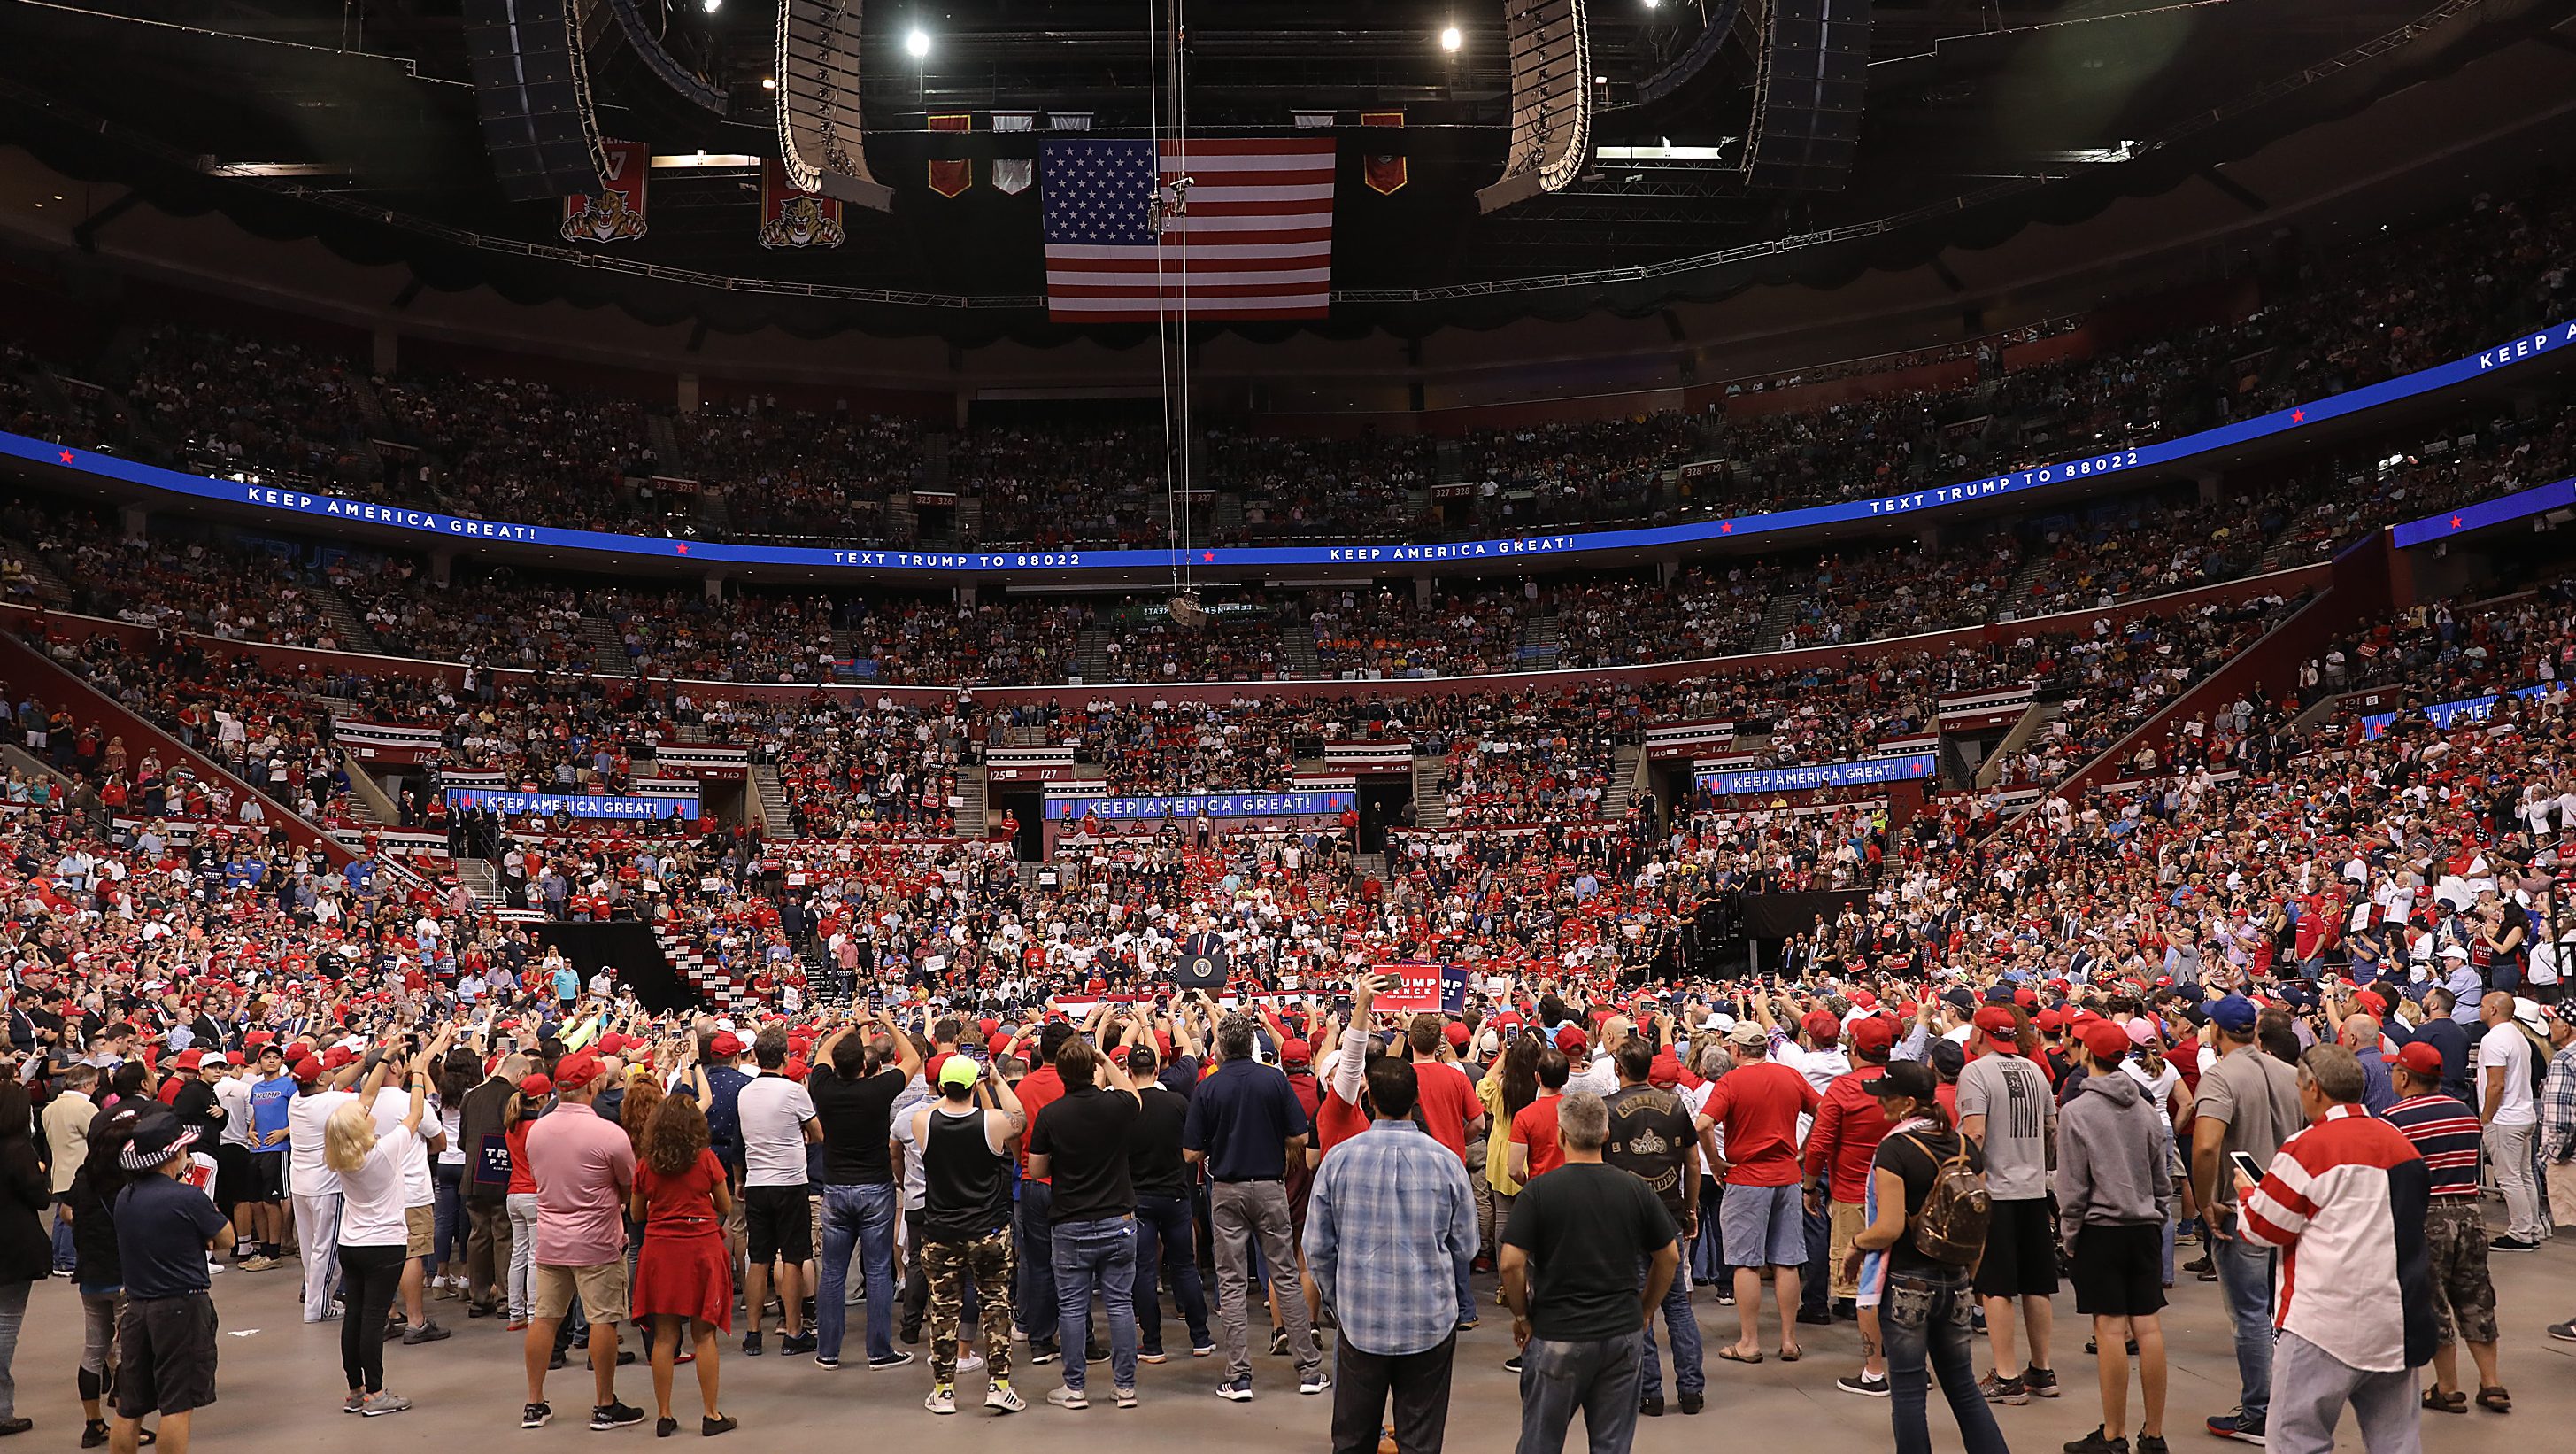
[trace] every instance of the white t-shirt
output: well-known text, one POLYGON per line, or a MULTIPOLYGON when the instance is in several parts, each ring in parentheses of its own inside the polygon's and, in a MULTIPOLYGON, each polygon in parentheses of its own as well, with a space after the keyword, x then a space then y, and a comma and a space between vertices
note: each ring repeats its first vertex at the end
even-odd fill
MULTIPOLYGON (((403 1163, 404 1203, 406 1207, 435 1206, 435 1183, 431 1171, 425 1135, 416 1134, 403 1163)), ((407 1084, 398 1092, 391 1084, 380 1090, 372 1108, 373 1119, 380 1140, 399 1127, 409 1110, 409 1093, 407 1084)), ((438 1122, 439 1110, 435 1097, 429 1097, 424 1105, 424 1127, 438 1122)))
POLYGON ((225 1114, 223 1129, 219 1139, 221 1143, 246 1148, 253 1147, 252 1136, 250 1097, 250 1078, 246 1076, 226 1076, 215 1083, 215 1098, 225 1114))
MULTIPOLYGON (((407 1244, 406 1197, 406 1164, 421 1157, 424 1146, 415 1134, 399 1124, 409 1108, 407 1095, 390 1129, 379 1126, 377 1141, 357 1170, 336 1174, 342 1198, 338 1235, 340 1244, 365 1247, 400 1246, 407 1244)), ((392 1099, 389 1094, 378 1096, 378 1113, 392 1099)), ((344 1100, 355 1099, 346 1093, 334 1093, 344 1100)))
POLYGON ((287 1114, 290 1188, 294 1195, 319 1197, 342 1192, 339 1176, 329 1168, 324 1158, 325 1126, 331 1113, 341 1105, 353 1103, 357 1098, 353 1092, 337 1090, 297 1096, 289 1102, 287 1114))
POLYGON ((2502 1094, 2490 1124, 2507 1127, 2536 1125, 2536 1108, 2530 1081, 2531 1043, 2509 1022, 2490 1028, 2478 1043, 2477 1062, 2479 1073, 2473 1091, 2481 1110, 2487 1094, 2488 1070, 2502 1067, 2502 1094))
POLYGON ((805 1087, 778 1074, 761 1074, 740 1091, 738 1106, 747 1186, 804 1186, 808 1180, 803 1126, 816 1118, 816 1109, 805 1087))

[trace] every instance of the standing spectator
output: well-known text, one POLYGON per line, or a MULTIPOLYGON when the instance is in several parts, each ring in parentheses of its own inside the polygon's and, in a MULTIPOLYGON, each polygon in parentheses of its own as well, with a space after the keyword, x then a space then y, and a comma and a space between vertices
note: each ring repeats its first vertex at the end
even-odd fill
POLYGON ((2201 1074, 2193 1123, 2192 1177, 2234 1330, 2234 1345, 2240 1380, 2240 1405, 2235 1411, 2210 1418, 2205 1427, 2213 1436, 2260 1443, 2265 1437, 2274 1342, 2273 1293, 2278 1255, 2273 1248, 2237 1235, 2238 1205, 2226 1159, 2239 1151, 2268 1166, 2284 1141, 2305 1123, 2296 1070, 2257 1044, 2259 1009, 2243 995, 2229 995, 2214 1003, 2211 1013, 2217 1059, 2201 1074))
MULTIPOLYGON (((2547 1191, 2559 1224, 2576 1224, 2576 1000, 2563 1000, 2550 1007, 2549 1027, 2553 1048, 2541 1099, 2541 1118, 2547 1191)), ((2576 1319, 2547 1327, 2550 1338, 2576 1343, 2576 1319)))
POLYGON ((149 1111, 136 1125, 119 1163, 134 1178, 116 1196, 114 1217, 126 1296, 117 1327, 116 1420, 109 1445, 114 1454, 136 1454, 144 1415, 159 1411, 156 1447, 166 1454, 187 1454, 193 1410, 216 1402, 217 1321, 210 1295, 208 1251, 221 1252, 232 1244, 232 1228, 202 1191, 183 1182, 194 1135, 170 1116, 149 1111))
POLYGON ((1256 1029, 1250 1017, 1234 1013, 1221 1022, 1216 1038, 1219 1066, 1192 1093, 1184 1137, 1185 1156, 1194 1164, 1205 1164, 1211 1181, 1210 1206, 1219 1282, 1220 1337, 1227 1366, 1217 1394, 1240 1403, 1252 1398, 1252 1375, 1247 1346, 1252 1248, 1257 1241, 1298 1368, 1300 1394, 1319 1395, 1332 1384, 1314 1340, 1296 1267, 1284 1181, 1288 1157, 1302 1155, 1312 1129, 1284 1074, 1253 1059, 1256 1029))
POLYGON ((383 1349, 388 1317, 408 1263, 412 1232, 407 1214, 408 1168, 418 1144, 426 1106, 428 1067, 444 1055, 450 1034, 443 1030, 430 1047, 405 1064, 407 1099, 403 1118, 380 1133, 374 1107, 385 1081, 388 1062, 376 1061, 359 1096, 335 1110, 325 1128, 325 1160, 342 1185, 337 1254, 350 1295, 341 1335, 343 1371, 349 1386, 343 1411, 373 1417, 399 1413, 412 1407, 410 1399, 384 1389, 383 1349))
POLYGON ((76 1173, 65 1206, 73 1213, 77 1256, 75 1277, 83 1318, 83 1344, 76 1385, 87 1418, 80 1446, 85 1449, 106 1445, 112 1436, 103 1405, 114 1352, 117 1321, 125 1297, 112 1204, 129 1179, 121 1164, 121 1154, 145 1112, 141 1106, 121 1106, 107 1116, 90 1139, 90 1158, 76 1173))
POLYGON ((702 1408, 702 1435, 710 1437, 738 1428, 738 1420, 719 1411, 719 1335, 729 1329, 733 1296, 731 1265, 722 1234, 722 1220, 731 1199, 722 1165, 708 1146, 703 1112, 693 1096, 668 1096, 654 1109, 630 1195, 629 1214, 643 1226, 632 1301, 634 1317, 653 1319, 652 1374, 658 1414, 657 1437, 670 1437, 678 1428, 671 1405, 681 1334, 689 1332, 702 1408))
POLYGON ((53 1249, 42 1218, 54 1198, 33 1142, 34 1116, 26 1087, 14 1079, 0 1080, 0 1436, 22 1433, 33 1427, 33 1421, 16 1415, 12 1366, 32 1287, 47 1278, 52 1269, 53 1249))
POLYGON ((506 1286, 508 1313, 505 1331, 525 1331, 533 1317, 536 1245, 539 1216, 537 1185, 526 1153, 526 1139, 552 1101, 554 1083, 547 1074, 532 1072, 519 1078, 504 1109, 502 1124, 503 1144, 509 1167, 505 1198, 511 1251, 506 1286))
POLYGON ((2479 1018, 2486 1030, 2477 1043, 2479 1109, 2487 1155, 2505 1204, 2507 1230, 2490 1243, 2495 1251, 2534 1251, 2545 1234, 2533 1157, 2537 1133, 2537 1106, 2534 1091, 2533 1046, 2517 1026, 2517 1002, 2512 995, 2499 991, 2487 994, 2479 1005, 2479 1018))
POLYGON ((2429 1185, 2425 1162, 2402 1131, 2368 1116, 2359 1103, 2365 1079, 2349 1049, 2321 1044, 2302 1055, 2299 1072, 2302 1105, 2312 1124, 2286 1141, 2258 1186, 2239 1174, 2243 1235, 2285 1253, 2266 1442, 2270 1454, 2329 1454, 2344 1406, 2351 1405, 2368 1454, 2404 1454, 2421 1446, 2412 1370, 2430 1360, 2435 1342, 2424 1227, 2429 1185))
POLYGON ((2481 1128, 2467 1105, 2439 1091, 2445 1066, 2438 1048, 2412 1042, 2401 1048, 2390 1070, 2398 1099, 2382 1117, 2405 1134, 2424 1160, 2429 1186, 2424 1235, 2435 1317, 2434 1386, 2424 1394, 2424 1407, 2447 1413, 2466 1413, 2470 1396, 2458 1385, 2457 1344, 2467 1343, 2479 1377, 2477 1404, 2497 1412, 2510 1412, 2511 1399, 2500 1378, 2495 1292, 2489 1265, 2488 1236, 2479 1206, 2478 1169, 2481 1128))
POLYGON ((75 1261, 70 1224, 62 1209, 73 1176, 87 1159, 87 1138, 99 1109, 88 1093, 96 1084, 99 1074, 94 1066, 76 1063, 65 1068, 56 1080, 56 1088, 42 1114, 41 1129, 47 1145, 47 1163, 51 1169, 50 1192, 57 1208, 50 1249, 54 1271, 70 1268, 75 1261))
MULTIPOLYGON (((1062 1354, 1057 1339, 1059 1322, 1052 1262, 1051 1183, 1029 1173, 1025 1141, 1017 1149, 1021 1173, 1013 1231, 1019 1295, 1016 1310, 1026 1337, 1031 1367, 1052 1363, 1062 1354)), ((1064 1089, 1053 1058, 1067 1041, 1079 1036, 1075 1026, 1056 1019, 1044 1026, 1039 1035, 1037 1060, 1014 1089, 1030 1124, 1064 1089)))
POLYGON ((507 1274, 513 1261, 507 1206, 510 1166, 503 1117, 515 1091, 515 1078, 526 1075, 524 1059, 514 1054, 501 1057, 487 1077, 467 1091, 459 1103, 458 1143, 466 1158, 460 1186, 467 1224, 466 1300, 469 1319, 507 1313, 507 1274))
POLYGON ((837 1369, 846 1328, 846 1283, 852 1250, 863 1256, 868 1367, 880 1370, 909 1365, 914 1355, 892 1347, 895 1275, 893 1252, 898 1194, 889 1150, 894 1104, 920 1069, 921 1059, 911 1041, 881 1009, 878 1026, 885 1033, 873 1037, 856 1024, 844 1026, 817 1048, 818 1069, 807 1085, 825 1147, 821 1266, 816 1303, 817 1366, 837 1369))
POLYGON ((1701 1115, 1722 1129, 1727 1165, 1721 1213, 1725 1261, 1733 1267, 1739 1340, 1718 1352, 1721 1359, 1742 1363, 1762 1362, 1758 1325, 1764 1273, 1769 1272, 1781 1328, 1781 1358, 1792 1362, 1802 1355, 1794 1328, 1806 1248, 1797 1146, 1801 1116, 1816 1112, 1821 1100, 1807 1076, 1768 1057, 1768 1032, 1749 1021, 1730 1032, 1737 1067, 1718 1079, 1701 1115))
MULTIPOLYGON (((1561 1164, 1559 1143, 1555 1133, 1558 1105, 1570 1077, 1570 1063, 1565 1055, 1551 1046, 1540 1047, 1531 1068, 1535 1079, 1535 1095, 1511 1115, 1507 1143, 1507 1169, 1511 1183, 1524 1184, 1561 1164)), ((1508 1219, 1508 1194, 1499 1215, 1508 1219)))
POLYGON ((1195 1248, 1195 1221, 1192 1210, 1192 1180, 1183 1149, 1188 1100, 1156 1079, 1160 1058, 1154 1046, 1140 1043, 1126 1049, 1130 1079, 1138 1088, 1139 1109, 1128 1148, 1131 1183, 1136 1195, 1137 1272, 1135 1298, 1140 1360, 1153 1365, 1164 1362, 1157 1270, 1169 1275, 1194 1357, 1211 1357, 1215 1350, 1195 1248))
POLYGON ((2061 1114, 2058 1182, 2061 1234, 2079 1310, 2093 1319, 2103 1420, 2092 1434, 2068 1444, 2069 1454, 2127 1454, 2127 1438, 2128 1344, 2135 1343, 2142 1397, 2137 1454, 2163 1454, 2167 1364, 2159 1314, 2165 1302, 2161 1269, 2164 1208, 2174 1191, 2164 1116, 2123 1069, 2132 1040, 2120 1022, 2099 1019, 2084 1027, 2082 1038, 2088 1073, 2061 1114))
POLYGON ((1137 1094, 1125 1071, 1079 1036, 1060 1047, 1055 1064, 1065 1091, 1034 1118, 1029 1134, 1029 1166, 1051 1181, 1051 1260, 1058 1288, 1059 1342, 1064 1352, 1064 1383, 1048 1394, 1048 1403, 1071 1410, 1087 1408, 1087 1367, 1093 1300, 1098 1296, 1108 1321, 1113 1394, 1119 1408, 1135 1407, 1137 1336, 1132 1298, 1136 1272, 1135 1201, 1127 1148, 1138 1116, 1137 1094))
POLYGON ((1969 1171, 1983 1171, 1984 1159, 1976 1145, 1955 1133, 1938 1098, 1939 1080, 1927 1064, 1895 1060, 1869 1085, 1890 1128, 1876 1151, 1866 1202, 1867 1220, 1845 1257, 1864 1296, 1877 1292, 1887 1360, 1895 1454, 1930 1454, 1927 1397, 1930 1379, 1938 1377, 1967 1454, 2007 1454, 2007 1447, 1974 1370, 1970 1336, 1973 1285, 1965 1262, 1933 1254, 1951 1249, 1924 1243, 1922 1216, 1945 1166, 1961 1160, 1969 1171))
MULTIPOLYGON (((1611 1053, 1622 1088, 1605 1102, 1609 1118, 1609 1138, 1601 1152, 1604 1163, 1639 1177, 1660 1200, 1684 1244, 1695 1234, 1694 1203, 1698 1179, 1698 1145, 1708 1122, 1695 1116, 1671 1091, 1651 1083, 1656 1068, 1653 1048, 1642 1035, 1630 1034, 1611 1053)), ((1691 1302, 1688 1276, 1677 1270, 1660 1306, 1673 1347, 1674 1374, 1680 1413, 1696 1416, 1705 1405, 1705 1375, 1700 1331, 1691 1302)), ((1658 1418, 1664 1413, 1662 1373, 1651 1316, 1644 1330, 1641 1352, 1639 1413, 1658 1418)))
POLYGON ((1992 1211, 1985 1255, 1976 1272, 1977 1292, 1984 1303, 1993 1365, 1983 1386, 1989 1399, 2013 1405, 2027 1404, 2031 1396, 2058 1397, 2058 1383, 2049 1359, 2052 1299, 2057 1287, 2058 1237, 2047 1179, 2058 1109, 2044 1073, 2017 1050, 2021 1013, 2009 1006, 1987 1005, 1974 1012, 1969 1060, 1957 1078, 1958 1129, 1983 1152, 1992 1211), (2029 1333, 2029 1363, 2025 1370, 2015 1360, 2016 1312, 2029 1333))
POLYGON ((628 1290, 624 1214, 635 1167, 634 1147, 622 1127, 597 1115, 593 1104, 607 1077, 598 1058, 583 1050, 564 1057, 555 1067, 556 1106, 528 1129, 524 1148, 538 1203, 534 1242, 534 1306, 524 1345, 529 1397, 523 1412, 522 1428, 542 1428, 554 1415, 544 1396, 544 1381, 558 1332, 577 1295, 590 1327, 588 1344, 595 1391, 591 1429, 604 1431, 641 1422, 645 1413, 616 1399, 614 1385, 619 1343, 617 1325, 628 1317, 628 1290))
POLYGON ((803 1298, 801 1269, 813 1256, 806 1145, 823 1140, 814 1104, 805 1087, 782 1074, 789 1048, 785 1025, 773 1023, 759 1029, 753 1046, 757 1073, 739 1092, 738 1103, 744 1168, 743 1191, 747 1245, 745 1356, 762 1354, 762 1320, 774 1262, 782 1311, 782 1355, 793 1356, 816 1351, 816 1339, 801 1331, 803 1298))
POLYGON ((1877 1147, 1888 1129, 1871 1084, 1885 1072, 1894 1040, 1894 1023, 1881 1015, 1857 1020, 1848 1030, 1854 1069, 1836 1078, 1822 1096, 1803 1153, 1808 1205, 1829 1204, 1829 1273, 1832 1312, 1850 1311, 1859 1323, 1864 1360, 1861 1372, 1837 1379, 1839 1389, 1864 1396, 1886 1397, 1888 1387, 1877 1305, 1863 1304, 1849 1251, 1860 1228, 1866 1224, 1868 1185, 1877 1147))
POLYGON ((1517 1454, 1559 1454, 1576 1411, 1582 1411, 1593 1454, 1625 1454, 1636 1425, 1644 1324, 1661 1303, 1679 1267, 1679 1239, 1662 1202, 1640 1179, 1602 1164, 1601 1151, 1609 1136, 1609 1113, 1600 1097, 1583 1091, 1562 1097, 1557 1117, 1563 1164, 1528 1183, 1516 1199, 1498 1265, 1521 1356, 1522 1415, 1517 1454))
MULTIPOLYGON (((356 1098, 345 1088, 361 1071, 355 1059, 333 1071, 309 1055, 297 1061, 289 1073, 298 1093, 285 1107, 284 1146, 304 1272, 304 1322, 314 1323, 339 1319, 343 1310, 334 1300, 344 1276, 336 1255, 342 1192, 337 1174, 326 1161, 327 1124, 331 1115, 356 1098)), ((335 1049, 334 1059, 346 1057, 347 1051, 335 1049)))
POLYGON ((1456 1294, 1477 1251, 1476 1208, 1463 1165, 1411 1118, 1424 1070, 1397 1057, 1380 1055, 1367 1065, 1364 1094, 1371 1126, 1324 1157, 1312 1189, 1305 1238, 1308 1266, 1339 1323, 1331 1443, 1333 1454, 1374 1454, 1389 1397, 1393 1399, 1393 1432, 1399 1454, 1435 1454, 1444 1444, 1457 1326, 1474 1320, 1474 1309, 1456 1294))
POLYGON ((1027 1406, 1011 1385, 1010 1316, 1012 1225, 1009 1173, 1010 1145, 1027 1127, 1020 1101, 995 1068, 982 1069, 964 1055, 950 1054, 939 1071, 940 1100, 914 1114, 914 1143, 920 1147, 925 1189, 924 1207, 914 1230, 923 1243, 922 1262, 928 1283, 933 1385, 924 1406, 937 1415, 955 1414, 958 1339, 965 1286, 973 1282, 989 1374, 984 1406, 1007 1415, 1027 1406))

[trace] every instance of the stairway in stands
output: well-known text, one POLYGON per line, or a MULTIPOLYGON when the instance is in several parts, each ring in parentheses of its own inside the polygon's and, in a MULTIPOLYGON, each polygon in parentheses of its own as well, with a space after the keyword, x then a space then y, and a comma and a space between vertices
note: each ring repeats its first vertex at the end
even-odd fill
POLYGON ((1605 821, 1624 817, 1644 775, 1644 746, 1640 743, 1617 745, 1612 770, 1604 792, 1600 815, 1605 821))
POLYGON ((1764 653, 1781 650, 1783 634, 1792 626, 1804 618, 1808 607, 1807 598, 1782 594, 1771 597, 1763 615, 1746 641, 1739 645, 1739 652, 1764 653))
POLYGON ((774 768, 767 764, 754 764, 750 770, 751 781, 760 805, 761 818, 771 839, 789 837, 792 820, 783 786, 774 768))
POLYGON ((1310 622, 1300 619, 1281 626, 1277 632, 1280 673, 1283 678, 1310 680, 1323 677, 1324 669, 1315 648, 1313 627, 1310 622))
POLYGON ((1112 681, 1109 653, 1106 648, 1111 638, 1109 631, 1098 629, 1086 629, 1079 634, 1076 655, 1077 667, 1081 680, 1087 683, 1104 683, 1112 681))
POLYGON ((1562 646, 1560 625, 1556 612, 1540 609, 1525 618, 1515 641, 1515 664, 1507 670, 1546 670, 1555 667, 1562 646))
POLYGON ((585 613, 581 618, 582 627, 592 649, 592 669, 596 674, 606 677, 626 677, 634 674, 634 664, 627 652, 614 622, 605 616, 585 613))
POLYGON ((955 833, 960 837, 970 840, 981 840, 988 831, 988 795, 984 764, 978 762, 961 764, 958 774, 958 794, 962 802, 956 816, 955 833))
POLYGON ((2050 568, 2050 557, 2043 552, 2034 551, 2025 558, 2008 579, 1997 602, 1998 615, 2009 612, 2016 618, 2033 614, 2031 605, 2033 589, 2050 568))
POLYGON ((68 605, 72 599, 72 593, 68 583, 38 551, 19 540, 0 538, 0 554, 19 561, 34 585, 40 598, 52 605, 68 605))
POLYGON ((1413 760, 1413 801, 1416 827, 1427 830, 1438 830, 1446 827, 1445 783, 1447 769, 1446 758, 1416 755, 1413 760))
POLYGON ((328 581, 317 578, 308 587, 316 606, 331 623, 334 635, 346 650, 374 653, 382 652, 382 644, 365 624, 361 615, 350 600, 328 581))

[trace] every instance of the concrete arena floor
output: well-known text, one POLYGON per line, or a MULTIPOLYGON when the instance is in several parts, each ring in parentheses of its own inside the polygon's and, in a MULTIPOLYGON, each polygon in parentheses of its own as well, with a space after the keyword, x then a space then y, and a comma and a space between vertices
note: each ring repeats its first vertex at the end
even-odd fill
MULTIPOLYGON (((413 1412, 362 1422, 339 1412, 338 1324, 302 1325, 295 1273, 283 1267, 266 1273, 225 1272, 214 1281, 221 1322, 219 1404, 196 1415, 195 1441, 204 1450, 311 1450, 356 1440, 378 1449, 454 1448, 459 1438, 540 1451, 653 1441, 651 1422, 607 1436, 588 1432, 589 1372, 577 1363, 548 1379, 557 1420, 536 1433, 516 1427, 524 1390, 518 1341, 492 1320, 465 1320, 461 1302, 431 1304, 456 1336, 440 1344, 387 1347, 388 1386, 416 1400, 413 1412)), ((1107 1372, 1095 1365, 1091 1385, 1101 1398, 1077 1414, 1043 1406, 1058 1370, 1023 1368, 1014 1379, 1033 1407, 1009 1420, 1014 1443, 1054 1429, 1075 1438, 1105 1434, 1149 1448, 1196 1449, 1222 1439, 1228 1454, 1324 1449, 1330 1396, 1298 1397, 1289 1359, 1255 1356, 1256 1401, 1236 1406, 1214 1398, 1215 1362, 1184 1357, 1140 1369, 1141 1407, 1120 1412, 1106 1398, 1107 1372)), ((1850 1324, 1804 1329, 1807 1356, 1795 1364, 1734 1365, 1713 1358, 1718 1340, 1732 1336, 1735 1313, 1702 1288, 1696 1298, 1709 1353, 1710 1408, 1700 1416, 1640 1420, 1637 1451, 1704 1451, 1746 1436, 1792 1440, 1807 1450, 1880 1451, 1890 1443, 1887 1403, 1836 1392, 1832 1380, 1857 1366, 1857 1334, 1850 1324)), ((721 1448, 776 1448, 778 1438, 847 1438, 860 1428, 900 1430, 909 1438, 979 1441, 1003 1433, 980 1407, 937 1419, 919 1405, 929 1383, 926 1362, 873 1374, 857 1362, 858 1328, 852 1328, 849 1363, 834 1373, 776 1354, 746 1360, 731 1339, 722 1358, 724 1404, 744 1425, 721 1448)), ((2504 1329, 2504 1376, 2517 1401, 2513 1414, 2425 1415, 2425 1447, 2433 1454, 2554 1446, 2576 1419, 2576 1344, 2548 1341, 2543 1325, 2576 1316, 2576 1237, 2563 1237, 2536 1253, 2496 1256, 2504 1329)), ((2218 1450, 2198 1422, 2233 1405, 2237 1382, 2218 1287, 2186 1276, 2166 1314, 2172 1370, 2169 1436, 2178 1450, 2218 1450)), ((74 1449, 80 1421, 74 1378, 81 1330, 72 1288, 59 1278, 35 1289, 14 1364, 18 1412, 37 1421, 24 1449, 74 1449)), ((1508 1319, 1496 1309, 1460 1341, 1448 1447, 1473 1454, 1511 1449, 1517 1433, 1517 1382, 1498 1365, 1510 1350, 1508 1319)), ((2059 1296, 2055 1359, 2067 1396, 1997 1412, 2014 1449, 2048 1454, 2098 1421, 2094 1370, 2068 1294, 2059 1296)), ((682 1366, 673 1404, 685 1440, 699 1441, 693 1370, 682 1366)), ((639 1364, 619 1371, 619 1396, 651 1412, 649 1370, 639 1364)), ((1931 1425, 1936 1448, 1959 1446, 1936 1390, 1931 1425)), ((961 1404, 982 1391, 980 1373, 961 1381, 961 1404)), ((2340 1447, 2360 1448, 2347 1423, 2340 1447)))

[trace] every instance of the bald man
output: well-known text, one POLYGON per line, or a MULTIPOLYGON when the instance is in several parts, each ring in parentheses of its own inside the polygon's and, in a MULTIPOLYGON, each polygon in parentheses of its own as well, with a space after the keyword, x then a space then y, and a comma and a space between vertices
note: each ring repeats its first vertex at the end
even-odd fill
POLYGON ((2341 1021, 2339 1041, 2354 1053, 2363 1070, 2365 1084, 2364 1105, 2374 1115, 2383 1115, 2398 1099, 2387 1063, 2382 1054, 2382 1028, 2378 1018, 2366 1012, 2356 1012, 2341 1021))

